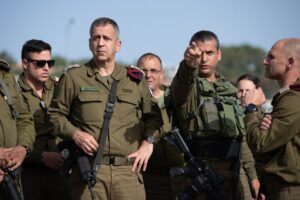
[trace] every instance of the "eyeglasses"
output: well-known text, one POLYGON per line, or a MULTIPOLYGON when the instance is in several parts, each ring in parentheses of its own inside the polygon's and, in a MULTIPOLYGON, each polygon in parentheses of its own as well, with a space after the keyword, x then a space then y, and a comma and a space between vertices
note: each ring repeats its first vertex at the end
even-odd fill
POLYGON ((142 70, 146 75, 146 73, 157 74, 163 70, 161 69, 155 69, 151 68, 153 69, 142 69, 142 70))
POLYGON ((55 64, 55 60, 36 60, 28 58, 26 60, 33 63, 39 68, 43 68, 46 64, 47 63, 49 68, 53 67, 55 64))

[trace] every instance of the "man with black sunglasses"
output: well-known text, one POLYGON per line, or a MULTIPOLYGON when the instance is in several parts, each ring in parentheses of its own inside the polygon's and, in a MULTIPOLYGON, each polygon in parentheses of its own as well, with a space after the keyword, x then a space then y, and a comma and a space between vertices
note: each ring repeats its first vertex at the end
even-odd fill
POLYGON ((33 114, 36 134, 36 141, 31 156, 24 160, 23 169, 22 180, 25 200, 48 199, 62 200, 69 199, 69 193, 66 180, 60 175, 59 170, 63 163, 63 157, 57 150, 57 138, 50 133, 49 126, 49 119, 47 113, 47 109, 53 96, 54 88, 54 81, 49 78, 50 73, 50 69, 54 66, 55 62, 52 58, 51 51, 51 46, 47 43, 41 40, 32 39, 28 41, 23 45, 22 52, 22 62, 23 72, 20 76, 18 82, 26 104, 31 113, 33 114))

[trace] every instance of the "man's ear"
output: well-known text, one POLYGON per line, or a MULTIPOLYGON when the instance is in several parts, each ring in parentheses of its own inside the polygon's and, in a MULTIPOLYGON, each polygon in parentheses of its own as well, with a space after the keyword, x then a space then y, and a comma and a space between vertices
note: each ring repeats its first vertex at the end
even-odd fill
POLYGON ((29 62, 25 59, 22 59, 22 67, 23 69, 27 69, 28 67, 29 62))
POLYGON ((220 48, 218 51, 218 61, 220 61, 222 57, 222 54, 220 48))
POLYGON ((289 69, 291 69, 293 66, 295 62, 294 58, 293 57, 289 57, 291 58, 288 58, 287 67, 289 69))

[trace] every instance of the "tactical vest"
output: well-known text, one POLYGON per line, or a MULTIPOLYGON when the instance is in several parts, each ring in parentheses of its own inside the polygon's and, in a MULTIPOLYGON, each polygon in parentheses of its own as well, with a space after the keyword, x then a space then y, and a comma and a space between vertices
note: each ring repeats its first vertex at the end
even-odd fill
POLYGON ((244 115, 244 111, 239 101, 236 96, 237 89, 229 82, 225 80, 215 82, 211 82, 203 78, 197 78, 197 82, 196 86, 197 90, 197 105, 194 112, 190 112, 185 114, 184 118, 187 120, 195 117, 196 118, 199 130, 194 136, 198 138, 209 139, 241 139, 245 133, 245 129, 243 119, 244 115))

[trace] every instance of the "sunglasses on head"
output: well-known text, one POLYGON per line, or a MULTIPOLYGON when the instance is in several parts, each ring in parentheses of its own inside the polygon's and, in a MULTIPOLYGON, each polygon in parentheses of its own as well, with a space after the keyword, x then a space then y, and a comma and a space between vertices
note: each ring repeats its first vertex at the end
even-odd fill
POLYGON ((39 68, 43 68, 46 64, 47 63, 49 68, 53 67, 55 63, 55 60, 36 60, 28 58, 26 60, 33 63, 39 68))

